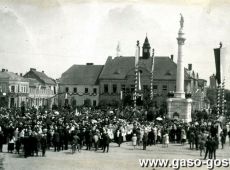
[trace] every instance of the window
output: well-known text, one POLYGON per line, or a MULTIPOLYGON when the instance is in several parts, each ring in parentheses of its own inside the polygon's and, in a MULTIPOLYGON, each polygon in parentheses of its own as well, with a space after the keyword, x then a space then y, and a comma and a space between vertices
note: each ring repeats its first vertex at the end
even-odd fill
POLYGON ((95 108, 96 104, 96 100, 93 100, 93 105, 95 108))
POLYGON ((77 93, 77 89, 76 86, 73 90, 74 93, 77 93))
POLYGON ((163 85, 162 88, 163 91, 167 91, 167 85, 163 85))
POLYGON ((104 84, 104 93, 108 93, 108 84, 104 84))
POLYGON ((11 86, 11 92, 13 92, 14 94, 15 90, 15 86, 11 86))
POLYGON ((131 92, 133 93, 135 90, 135 85, 131 85, 131 92))
POLYGON ((115 84, 113 84, 113 93, 117 93, 117 85, 115 84))
POLYGON ((143 85, 143 89, 144 91, 148 90, 148 85, 143 85))
POLYGON ((56 87, 54 85, 54 94, 56 94, 56 87))
POLYGON ((69 88, 67 86, 65 89, 66 94, 67 93, 69 92, 69 88))
POLYGON ((97 88, 93 88, 93 93, 96 94, 97 94, 97 88))
POLYGON ((153 90, 157 90, 158 88, 158 86, 157 85, 153 85, 153 90))
POLYGON ((85 88, 85 93, 88 93, 88 88, 85 88))

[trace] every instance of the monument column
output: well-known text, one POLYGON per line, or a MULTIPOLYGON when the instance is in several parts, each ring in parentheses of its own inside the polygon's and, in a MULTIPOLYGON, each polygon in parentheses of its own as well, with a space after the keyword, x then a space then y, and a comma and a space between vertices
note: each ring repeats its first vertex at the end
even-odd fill
POLYGON ((190 98, 185 98, 184 85, 184 75, 185 69, 184 71, 183 56, 183 47, 185 40, 184 36, 183 29, 184 20, 182 15, 180 14, 181 15, 180 24, 180 28, 178 34, 177 40, 178 44, 178 51, 177 68, 176 87, 176 92, 174 93, 174 97, 169 97, 167 100, 167 107, 168 115, 167 113, 168 118, 173 119, 177 118, 185 122, 191 122, 192 120, 191 116, 192 104, 192 99, 190 98))
POLYGON ((183 46, 186 39, 184 38, 183 27, 184 20, 182 15, 181 14, 180 26, 181 26, 178 33, 178 39, 177 37, 178 47, 178 53, 177 66, 177 70, 176 87, 176 91, 174 95, 177 98, 185 98, 184 85, 184 72, 183 55, 183 46))

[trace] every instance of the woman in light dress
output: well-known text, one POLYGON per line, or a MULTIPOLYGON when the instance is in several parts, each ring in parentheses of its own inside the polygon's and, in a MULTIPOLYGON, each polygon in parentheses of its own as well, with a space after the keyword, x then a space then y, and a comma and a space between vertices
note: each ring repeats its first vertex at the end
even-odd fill
POLYGON ((169 136, 167 132, 165 135, 165 143, 166 147, 168 147, 169 141, 169 136))
POLYGON ((132 140, 132 144, 135 150, 137 143, 137 138, 136 134, 133 134, 132 140))
POLYGON ((182 145, 184 145, 186 141, 187 137, 186 139, 186 133, 184 129, 182 129, 181 132, 181 141, 182 145))
POLYGON ((162 147, 166 146, 167 147, 168 147, 169 141, 169 136, 167 132, 163 135, 162 143, 162 147))

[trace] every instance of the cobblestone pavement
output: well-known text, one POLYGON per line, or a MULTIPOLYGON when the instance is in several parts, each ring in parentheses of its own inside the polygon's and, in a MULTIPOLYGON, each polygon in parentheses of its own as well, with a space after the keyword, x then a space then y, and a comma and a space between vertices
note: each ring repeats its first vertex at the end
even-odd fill
MULTIPOLYGON (((204 159, 199 155, 199 151, 195 150, 190 150, 188 144, 182 146, 179 144, 170 144, 168 148, 164 147, 160 144, 153 146, 147 147, 147 150, 142 150, 142 148, 137 148, 134 150, 130 143, 123 143, 121 147, 117 147, 117 144, 112 143, 110 149, 109 153, 104 153, 100 150, 96 152, 83 150, 79 153, 72 154, 70 149, 65 151, 55 152, 52 150, 46 152, 46 157, 32 157, 24 158, 23 155, 20 155, 8 153, 3 153, 0 155, 0 159, 4 159, 3 164, 5 170, 85 170, 83 169, 92 170, 137 170, 146 169, 150 170, 167 169, 174 169, 172 168, 156 168, 150 167, 146 168, 142 168, 139 163, 139 159, 171 159, 204 159)), ((230 158, 230 147, 227 142, 225 149, 217 149, 217 158, 219 159, 230 158)), ((202 167, 191 169, 207 169, 207 166, 203 165, 202 167)), ((188 170, 192 168, 179 168, 188 170)), ((222 168, 217 169, 228 169, 230 168, 222 168)), ((6 146, 4 146, 4 150, 6 150, 6 146)))

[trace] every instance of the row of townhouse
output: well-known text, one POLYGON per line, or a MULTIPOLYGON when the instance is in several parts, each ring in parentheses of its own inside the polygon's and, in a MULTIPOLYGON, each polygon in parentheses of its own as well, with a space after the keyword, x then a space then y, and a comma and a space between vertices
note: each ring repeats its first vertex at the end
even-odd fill
POLYGON ((57 89, 57 85, 55 81, 44 73, 44 71, 40 72, 33 68, 32 68, 24 75, 11 72, 6 69, 2 69, 0 73, 0 107, 8 107, 8 108, 25 106, 27 107, 31 107, 33 106, 38 108, 40 106, 47 106, 49 109, 55 102, 55 96, 57 89))

